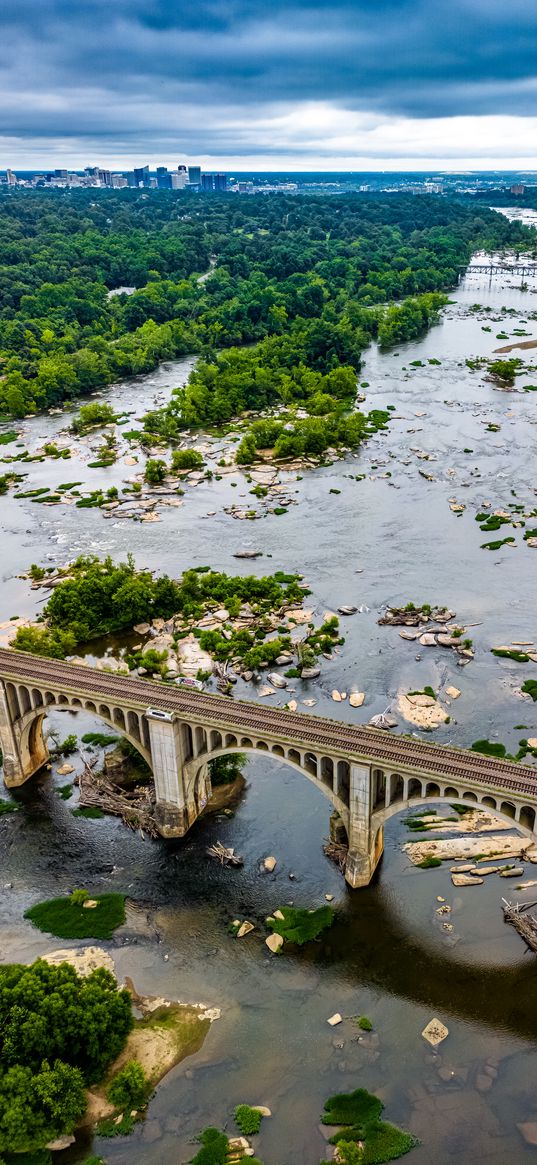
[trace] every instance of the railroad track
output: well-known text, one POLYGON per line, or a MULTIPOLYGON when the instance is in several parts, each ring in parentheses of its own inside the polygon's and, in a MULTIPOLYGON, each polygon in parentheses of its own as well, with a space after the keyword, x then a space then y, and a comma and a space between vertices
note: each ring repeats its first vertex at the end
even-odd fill
POLYGON ((537 770, 508 761, 491 759, 469 751, 388 735, 386 731, 298 712, 294 713, 224 696, 175 689, 154 682, 111 675, 92 668, 0 649, 0 678, 21 682, 29 687, 50 688, 90 699, 113 699, 119 706, 130 707, 143 714, 148 707, 154 706, 195 722, 216 727, 225 732, 273 736, 315 751, 333 750, 392 766, 394 770, 414 769, 456 780, 477 780, 498 788, 537 797, 537 770))

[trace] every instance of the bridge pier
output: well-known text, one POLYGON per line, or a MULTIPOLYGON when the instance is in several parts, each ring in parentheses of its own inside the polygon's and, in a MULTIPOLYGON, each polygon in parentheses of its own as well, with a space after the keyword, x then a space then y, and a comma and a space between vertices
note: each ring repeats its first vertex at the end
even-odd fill
POLYGON ((147 716, 149 730, 151 758, 155 785, 156 801, 155 817, 160 834, 168 838, 184 836, 198 816, 199 812, 194 793, 188 789, 185 771, 186 756, 181 721, 153 716, 148 711, 147 716))
POLYGON ((345 870, 345 878, 350 888, 357 888, 369 885, 383 852, 384 843, 382 827, 375 831, 371 823, 372 807, 372 772, 370 767, 352 763, 351 768, 349 826, 349 847, 345 870))

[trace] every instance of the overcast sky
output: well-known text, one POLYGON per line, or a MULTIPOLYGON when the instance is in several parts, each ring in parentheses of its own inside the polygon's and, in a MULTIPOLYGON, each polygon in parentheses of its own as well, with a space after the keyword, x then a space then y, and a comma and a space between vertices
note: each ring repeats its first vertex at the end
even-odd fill
POLYGON ((124 169, 144 162, 174 165, 189 160, 225 170, 535 168, 537 148, 537 0, 301 0, 1 0, 0 17, 0 165, 18 168, 101 163, 124 169))

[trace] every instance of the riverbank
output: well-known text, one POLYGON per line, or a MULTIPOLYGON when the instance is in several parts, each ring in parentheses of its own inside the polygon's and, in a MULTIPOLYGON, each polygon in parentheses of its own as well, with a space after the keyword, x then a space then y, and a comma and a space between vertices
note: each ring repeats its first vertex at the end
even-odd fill
MULTIPOLYGON (((100 1121, 112 1116, 116 1110, 106 1096, 111 1082, 126 1065, 133 1060, 141 1065, 151 1092, 177 1064, 201 1049, 212 1023, 220 1017, 220 1010, 201 1003, 185 1004, 158 997, 138 994, 131 978, 127 974, 125 981, 137 1013, 132 1030, 121 1053, 110 1066, 102 1083, 90 1088, 87 1093, 87 1108, 80 1127, 93 1132, 100 1121)), ((103 966, 117 978, 114 956, 100 947, 58 949, 42 957, 53 966, 68 962, 83 978, 103 966)))

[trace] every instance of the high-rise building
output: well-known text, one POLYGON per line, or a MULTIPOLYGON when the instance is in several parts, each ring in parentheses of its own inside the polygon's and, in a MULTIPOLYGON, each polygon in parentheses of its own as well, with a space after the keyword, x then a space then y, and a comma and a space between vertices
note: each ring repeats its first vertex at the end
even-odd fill
POLYGON ((134 185, 137 187, 143 186, 144 187, 149 187, 150 183, 149 178, 149 166, 147 165, 142 167, 134 168, 134 185))
POLYGON ((171 180, 171 189, 184 189, 187 184, 187 178, 186 167, 182 171, 172 172, 169 176, 171 180))
POLYGON ((201 176, 201 185, 202 191, 207 192, 214 192, 214 174, 204 173, 201 176))
POLYGON ((124 188, 128 186, 128 180, 124 175, 120 174, 112 174, 111 179, 111 183, 112 187, 117 189, 124 188))
POLYGON ((55 169, 54 176, 58 179, 67 180, 68 174, 67 169, 55 169))
POLYGON ((16 176, 10 168, 6 168, 6 181, 8 186, 13 186, 17 185, 17 180, 16 176))
POLYGON ((168 168, 165 166, 157 166, 156 170, 157 178, 162 175, 164 175, 168 173, 168 168))
POLYGON ((201 166, 188 166, 188 178, 189 184, 194 185, 200 185, 201 181, 201 166))
POLYGON ((157 170, 157 185, 159 189, 172 189, 172 176, 164 167, 159 167, 157 170))
POLYGON ((221 192, 225 192, 227 189, 227 175, 223 173, 216 173, 214 176, 214 187, 215 191, 221 192))
POLYGON ((182 173, 184 172, 185 174, 187 173, 187 169, 186 165, 182 164, 178 164, 177 168, 177 172, 182 173))
POLYGON ((108 187, 112 186, 112 176, 110 170, 99 169, 98 172, 97 177, 101 185, 108 187))

